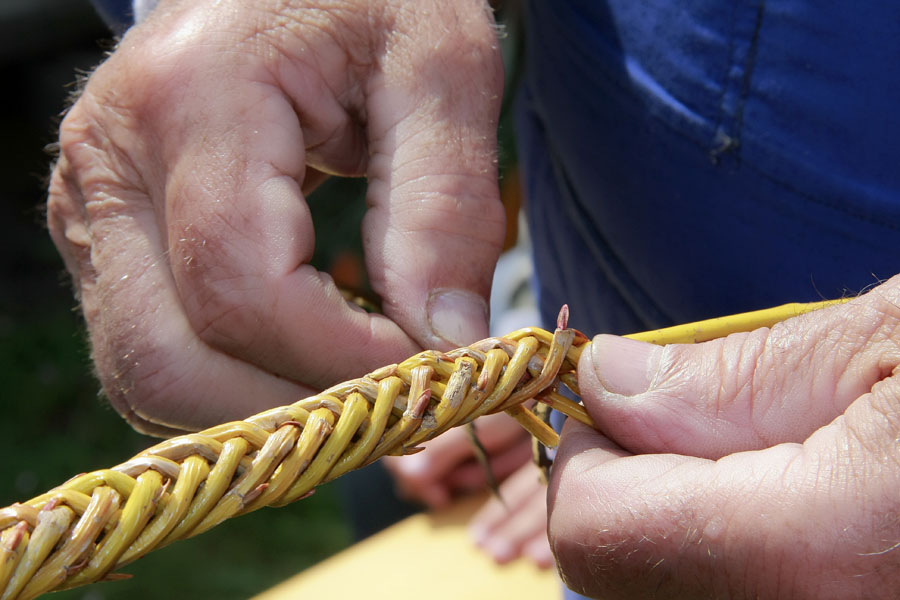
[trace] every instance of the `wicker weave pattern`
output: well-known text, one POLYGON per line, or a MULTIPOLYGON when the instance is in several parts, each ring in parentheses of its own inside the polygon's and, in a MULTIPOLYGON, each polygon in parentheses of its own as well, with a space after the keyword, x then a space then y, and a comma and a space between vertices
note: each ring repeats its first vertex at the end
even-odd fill
MULTIPOLYGON (((397 365, 386 366, 362 378, 342 383, 320 394, 261 414, 162 442, 118 466, 77 476, 42 496, 0 510, 0 600, 26 600, 47 592, 122 577, 112 571, 168 543, 201 533, 227 519, 269 505, 283 505, 308 495, 315 486, 390 454, 410 454, 419 450, 418 444, 480 416, 505 410, 545 446, 556 446, 558 435, 522 404, 531 398, 586 424, 593 425, 584 408, 556 391, 561 384, 578 394, 575 371, 580 355, 589 343, 583 334, 566 327, 568 311, 564 306, 555 333, 532 327, 446 353, 425 351, 397 365)), ((783 320, 849 300, 845 299, 804 304, 792 304, 625 336, 654 344, 693 343, 773 325, 783 320)))
POLYGON ((0 509, 0 600, 30 599, 43 593, 116 577, 112 571, 170 542, 198 534, 229 518, 269 505, 283 505, 308 495, 314 487, 388 454, 408 454, 420 450, 419 444, 479 416, 505 410, 546 445, 557 445, 557 435, 521 403, 535 398, 583 422, 591 423, 583 408, 556 392, 560 382, 577 393, 574 370, 587 339, 574 330, 559 328, 554 334, 532 327, 501 338, 493 338, 447 353, 425 351, 397 365, 386 366, 364 377, 338 385, 318 395, 249 418, 164 441, 114 468, 83 474, 30 501, 0 509))

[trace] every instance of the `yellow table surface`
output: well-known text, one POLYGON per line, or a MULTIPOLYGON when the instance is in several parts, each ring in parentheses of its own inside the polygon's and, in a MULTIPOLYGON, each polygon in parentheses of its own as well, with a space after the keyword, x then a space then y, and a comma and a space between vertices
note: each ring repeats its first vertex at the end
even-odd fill
POLYGON ((466 523, 486 498, 480 497, 463 500, 443 511, 412 516, 377 534, 310 568, 257 596, 254 600, 269 600, 343 598, 406 600, 502 600, 506 598, 521 600, 558 600, 562 597, 561 584, 554 569, 540 570, 530 562, 521 559, 500 567, 473 545, 466 531, 466 523))

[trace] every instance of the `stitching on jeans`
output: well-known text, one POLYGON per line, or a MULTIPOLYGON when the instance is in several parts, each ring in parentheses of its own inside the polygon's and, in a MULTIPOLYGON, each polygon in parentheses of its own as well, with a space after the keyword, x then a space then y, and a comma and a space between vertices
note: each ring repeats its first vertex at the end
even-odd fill
POLYGON ((756 7, 752 29, 744 56, 734 56, 739 47, 736 41, 741 34, 741 30, 738 26, 738 21, 747 17, 738 13, 737 2, 733 6, 728 50, 729 54, 729 68, 723 80, 722 94, 720 96, 720 111, 719 120, 716 125, 712 146, 708 153, 710 159, 715 165, 724 154, 730 154, 736 162, 740 163, 740 139, 742 133, 744 106, 749 93, 757 55, 761 27, 765 10, 765 0, 760 0, 756 7), (737 97, 732 112, 727 108, 728 96, 734 92, 736 87, 737 97), (741 66, 740 80, 731 76, 731 70, 737 65, 741 66))
POLYGON ((744 110, 744 106, 749 93, 750 86, 755 66, 759 42, 759 36, 765 8, 765 1, 762 0, 758 6, 754 28, 746 60, 741 86, 738 105, 735 112, 735 129, 736 137, 739 137, 742 131, 744 110))
POLYGON ((729 75, 733 62, 736 31, 735 23, 737 18, 736 13, 736 3, 732 2, 731 18, 729 25, 727 53, 728 58, 724 72, 721 78, 722 84, 718 100, 718 108, 719 106, 718 118, 715 124, 715 131, 717 132, 721 130, 724 118, 724 105, 726 96, 728 91, 729 75))

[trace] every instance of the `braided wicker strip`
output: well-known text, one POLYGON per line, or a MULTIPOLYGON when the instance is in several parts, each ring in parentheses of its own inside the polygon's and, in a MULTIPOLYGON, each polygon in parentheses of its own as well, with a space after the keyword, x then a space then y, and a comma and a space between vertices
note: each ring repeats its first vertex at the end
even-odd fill
MULTIPOLYGON (((381 368, 364 377, 334 386, 322 393, 248 418, 165 441, 112 468, 79 475, 45 494, 0 510, 0 600, 27 600, 47 592, 124 576, 112 572, 157 548, 207 530, 229 518, 267 506, 283 505, 308 495, 314 487, 388 454, 409 454, 418 451, 420 443, 485 414, 506 411, 546 446, 556 446, 558 435, 522 404, 532 398, 588 425, 592 422, 583 407, 558 392, 560 384, 578 394, 575 367, 588 342, 586 336, 566 327, 567 311, 564 307, 556 332, 528 328, 446 353, 425 351, 397 365, 381 368)), ((822 308, 834 302, 795 304, 627 336, 656 344, 691 343, 771 325, 786 318, 822 308)))
POLYGON ((573 330, 560 328, 553 334, 535 327, 445 353, 427 351, 288 406, 272 409, 242 421, 229 423, 165 441, 112 468, 79 475, 58 487, 23 504, 15 504, 0 511, 0 600, 29 599, 50 591, 64 589, 110 577, 110 573, 154 549, 200 533, 229 518, 269 505, 283 505, 310 494, 314 487, 386 455, 416 453, 420 443, 479 416, 506 410, 547 444, 556 445, 556 434, 520 404, 535 397, 582 421, 591 422, 583 408, 555 391, 560 382, 577 392, 574 371, 587 338, 573 330))

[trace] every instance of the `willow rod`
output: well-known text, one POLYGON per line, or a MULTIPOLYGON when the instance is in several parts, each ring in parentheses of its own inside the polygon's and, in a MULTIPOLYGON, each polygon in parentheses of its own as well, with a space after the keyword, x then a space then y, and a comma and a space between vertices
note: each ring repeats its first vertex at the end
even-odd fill
MULTIPOLYGON (((266 506, 281 506, 308 495, 316 486, 387 455, 411 454, 421 449, 421 443, 483 415, 506 411, 543 443, 554 447, 559 442, 556 433, 521 405, 533 399, 591 426, 591 420, 584 408, 560 392, 561 387, 578 394, 576 371, 579 357, 590 342, 583 334, 567 327, 566 308, 554 333, 531 327, 445 353, 426 351, 287 406, 271 409, 242 421, 226 423, 203 431, 166 440, 115 467, 82 474, 33 499, 0 509, 0 600, 26 600, 51 591, 124 576, 115 571, 155 549, 203 532, 227 519, 266 506)), ((693 343, 764 326, 831 304, 797 304, 627 336, 656 344, 693 343)))

